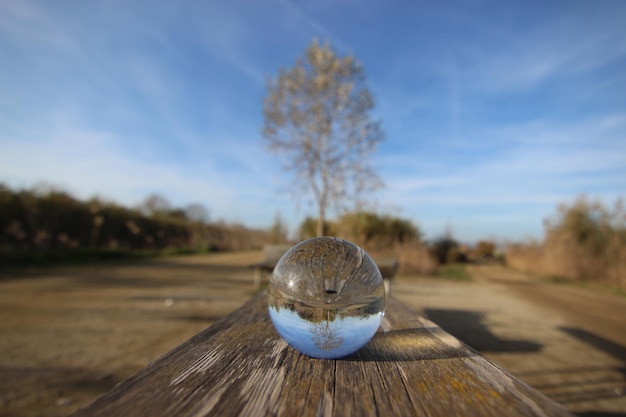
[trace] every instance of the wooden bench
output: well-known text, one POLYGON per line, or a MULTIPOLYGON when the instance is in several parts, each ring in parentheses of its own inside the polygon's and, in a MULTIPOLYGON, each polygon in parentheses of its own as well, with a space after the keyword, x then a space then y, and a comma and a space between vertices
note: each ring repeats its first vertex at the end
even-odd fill
MULTIPOLYGON (((284 253, 293 246, 288 245, 266 245, 263 249, 263 261, 249 265, 254 271, 254 288, 258 290, 261 286, 261 283, 266 279, 267 275, 272 273, 276 265, 284 253)), ((375 259, 376 263, 380 271, 382 276, 387 282, 392 279, 397 273, 399 264, 397 260, 393 259, 375 259)))
POLYGON ((445 332, 435 324, 410 310, 393 298, 389 298, 385 317, 377 334, 363 349, 348 357, 336 360, 322 360, 306 357, 288 346, 273 329, 267 310, 267 295, 263 291, 236 311, 162 357, 73 416, 165 416, 169 417, 196 416, 505 416, 572 416, 568 411, 495 365, 445 332))

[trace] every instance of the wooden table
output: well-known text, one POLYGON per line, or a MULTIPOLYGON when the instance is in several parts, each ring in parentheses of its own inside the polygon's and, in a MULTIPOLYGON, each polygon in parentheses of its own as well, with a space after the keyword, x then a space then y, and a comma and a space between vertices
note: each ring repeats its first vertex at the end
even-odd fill
POLYGON ((337 360, 322 360, 306 357, 289 347, 274 330, 267 311, 267 294, 262 292, 230 315, 173 350, 74 415, 83 416, 325 416, 573 416, 567 410, 520 381, 463 344, 433 323, 414 313, 393 298, 388 299, 386 315, 378 332, 368 345, 353 355, 337 360))

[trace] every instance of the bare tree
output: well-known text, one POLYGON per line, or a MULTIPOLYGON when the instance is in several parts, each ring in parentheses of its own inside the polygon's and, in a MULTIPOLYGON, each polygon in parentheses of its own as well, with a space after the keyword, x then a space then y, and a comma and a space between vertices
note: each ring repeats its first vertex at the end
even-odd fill
POLYGON ((138 207, 139 211, 143 214, 147 216, 153 216, 157 214, 162 214, 168 212, 172 210, 172 206, 168 199, 161 195, 156 193, 152 193, 141 202, 138 207))
POLYGON ((209 222, 209 211, 203 204, 199 203, 191 203, 184 208, 185 217, 188 219, 196 222, 205 223, 205 224, 209 222))
POLYGON ((311 192, 317 204, 318 213, 317 236, 323 235, 323 225, 330 207, 345 206, 348 201, 359 201, 362 195, 381 186, 381 181, 368 163, 368 158, 384 138, 379 123, 370 119, 370 113, 374 106, 374 100, 366 85, 362 68, 352 55, 338 56, 328 44, 321 45, 314 39, 303 56, 289 69, 281 69, 277 78, 268 81, 268 93, 263 102, 265 121, 263 135, 270 151, 282 154, 285 169, 295 174, 294 188, 299 195, 304 188, 311 192))

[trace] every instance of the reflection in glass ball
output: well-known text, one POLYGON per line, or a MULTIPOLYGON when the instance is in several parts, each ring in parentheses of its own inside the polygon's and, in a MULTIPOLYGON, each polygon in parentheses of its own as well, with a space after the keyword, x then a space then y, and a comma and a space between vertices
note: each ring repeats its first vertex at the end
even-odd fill
POLYGON ((385 291, 382 277, 376 264, 360 247, 342 239, 323 237, 303 241, 287 251, 279 261, 269 282, 269 312, 274 326, 287 343, 307 356, 318 358, 339 358, 357 351, 373 337, 378 328, 384 312, 385 302, 385 291))

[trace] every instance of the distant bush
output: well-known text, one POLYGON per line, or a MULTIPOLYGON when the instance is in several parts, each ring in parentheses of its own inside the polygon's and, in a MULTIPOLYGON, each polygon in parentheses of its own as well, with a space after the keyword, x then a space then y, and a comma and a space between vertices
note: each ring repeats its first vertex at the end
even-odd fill
POLYGON ((360 245, 374 257, 379 259, 390 258, 398 260, 399 264, 399 273, 430 274, 436 269, 436 262, 421 241, 421 234, 418 227, 412 221, 390 215, 363 211, 358 211, 344 214, 338 218, 336 227, 340 236, 353 241, 360 245))
POLYGON ((420 235, 418 228, 409 220, 404 219, 388 215, 383 215, 371 212, 360 211, 343 214, 337 221, 337 232, 348 239, 370 248, 387 248, 395 245, 409 243, 419 241, 420 235))
POLYGON ((441 266, 437 271, 437 275, 442 277, 456 281, 471 281, 472 279, 471 275, 467 271, 465 265, 461 264, 450 264, 452 265, 441 266))
POLYGON ((429 250, 433 257, 441 264, 460 262, 464 260, 464 256, 459 247, 459 243, 448 233, 432 241, 429 246, 429 250))
MULTIPOLYGON (((299 228, 299 232, 300 240, 303 240, 311 238, 316 237, 317 219, 312 217, 306 217, 301 223, 299 228)), ((337 236, 336 226, 333 222, 329 221, 325 221, 323 229, 325 236, 337 236)))
POLYGON ((13 191, 0 183, 0 251, 62 251, 93 250, 97 249, 118 251, 137 250, 191 250, 195 251, 218 250, 238 250, 262 247, 267 238, 267 232, 247 228, 243 226, 218 223, 207 224, 196 219, 208 218, 206 211, 196 204, 183 209, 175 209, 163 200, 158 200, 151 211, 132 209, 98 199, 81 201, 62 191, 50 189, 37 189, 13 191), (190 218, 191 213, 195 218, 190 218))
POLYGON ((570 204, 561 204, 557 209, 557 214, 545 221, 545 237, 543 242, 511 245, 507 250, 506 257, 507 263, 514 268, 543 275, 578 281, 589 280, 609 282, 626 288, 626 214, 621 200, 617 201, 612 209, 608 209, 599 201, 589 201, 583 195, 570 204))
MULTIPOLYGON (((421 241, 418 227, 408 220, 389 215, 363 211, 343 213, 335 222, 327 222, 324 227, 326 235, 335 236, 349 240, 359 245, 375 258, 380 259, 391 258, 399 260, 399 273, 414 273, 427 274, 433 272, 437 264, 421 241)), ((300 227, 300 234, 303 239, 315 236, 316 226, 316 218, 305 218, 300 227)))
POLYGON ((477 243, 474 252, 474 256, 479 260, 489 260, 494 259, 496 246, 493 242, 487 241, 482 240, 477 243))

